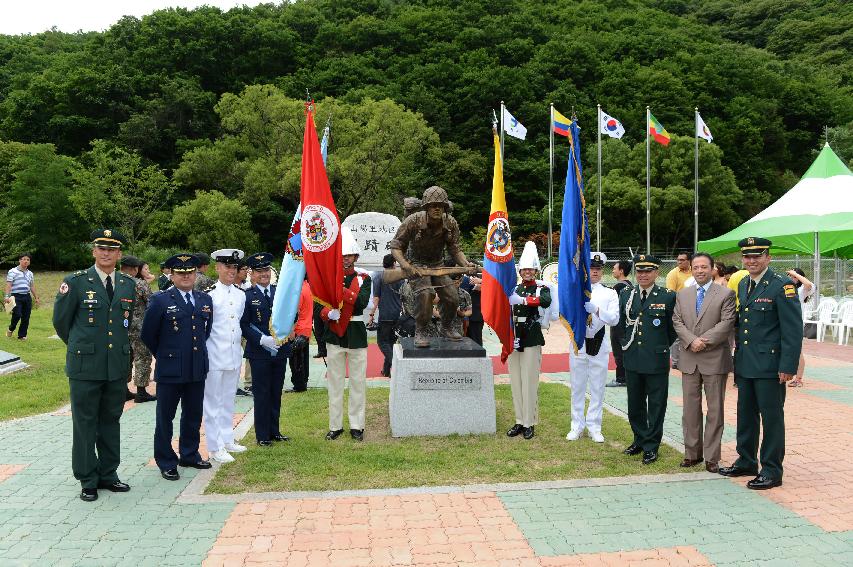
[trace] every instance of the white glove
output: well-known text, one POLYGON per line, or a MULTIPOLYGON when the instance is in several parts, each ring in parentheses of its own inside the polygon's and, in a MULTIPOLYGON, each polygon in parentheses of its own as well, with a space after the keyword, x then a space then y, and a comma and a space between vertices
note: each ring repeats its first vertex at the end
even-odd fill
POLYGON ((516 293, 514 293, 509 297, 509 301, 510 305, 522 305, 526 304, 526 300, 524 297, 520 296, 516 293))
POLYGON ((585 302, 584 307, 587 313, 592 314, 593 314, 597 311, 597 307, 594 303, 590 302, 585 302))
POLYGON ((260 339, 259 343, 263 347, 269 349, 278 350, 278 346, 272 336, 267 335, 263 335, 260 339))
POLYGON ((328 319, 332 321, 338 321, 340 318, 340 314, 341 316, 340 310, 336 309, 334 309, 329 311, 328 315, 328 319))
POLYGON ((513 347, 516 351, 517 350, 520 348, 521 348, 520 340, 519 338, 515 338, 514 340, 513 347))

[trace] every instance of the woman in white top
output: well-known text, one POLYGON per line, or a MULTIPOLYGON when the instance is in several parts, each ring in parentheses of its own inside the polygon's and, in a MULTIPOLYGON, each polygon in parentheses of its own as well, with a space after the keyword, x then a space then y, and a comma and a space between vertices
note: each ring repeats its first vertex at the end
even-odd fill
MULTIPOLYGON (((799 300, 801 304, 801 309, 805 314, 805 305, 810 299, 814 291, 814 286, 812 282, 806 278, 803 270, 799 268, 795 268, 786 272, 789 277, 793 280, 797 288, 799 300)), ((797 372, 795 378, 788 383, 788 387, 803 387, 803 378, 805 363, 804 355, 801 353, 797 372)))

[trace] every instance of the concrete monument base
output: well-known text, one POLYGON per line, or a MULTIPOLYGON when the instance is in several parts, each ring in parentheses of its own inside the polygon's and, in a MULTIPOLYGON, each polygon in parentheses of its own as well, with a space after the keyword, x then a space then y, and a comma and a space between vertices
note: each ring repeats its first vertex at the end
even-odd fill
POLYGON ((444 436, 454 434, 494 434, 496 430, 496 416, 492 365, 483 348, 467 338, 460 343, 433 338, 431 348, 415 349, 412 338, 407 338, 394 346, 390 386, 389 411, 392 437, 421 436, 444 436))
POLYGON ((0 350, 0 375, 6 374, 29 367, 29 366, 21 360, 19 356, 0 350))

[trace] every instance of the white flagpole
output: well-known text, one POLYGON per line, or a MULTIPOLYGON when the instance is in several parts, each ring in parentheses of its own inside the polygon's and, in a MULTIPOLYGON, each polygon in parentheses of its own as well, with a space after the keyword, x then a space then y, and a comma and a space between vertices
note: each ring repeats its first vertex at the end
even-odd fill
POLYGON ((548 214, 548 232, 547 253, 549 260, 552 258, 552 239, 553 227, 552 220, 553 198, 553 181, 554 159, 554 106, 551 102, 550 107, 549 134, 550 143, 549 152, 549 181, 548 214))
POLYGON ((597 140, 598 144, 597 154, 598 160, 598 195, 597 218, 597 245, 596 250, 601 252, 601 235, 602 213, 602 162, 601 135, 601 105, 597 104, 597 126, 598 136, 597 140))
POLYGON ((695 107, 694 133, 695 135, 695 155, 694 174, 695 180, 694 203, 694 242, 693 251, 696 252, 698 247, 699 219, 699 145, 698 138, 699 118, 698 107, 695 107))
POLYGON ((651 246, 650 227, 650 141, 649 137, 650 117, 650 107, 647 105, 646 112, 646 167, 647 171, 646 212, 646 233, 647 239, 646 254, 652 254, 651 246))
POLYGON ((501 128, 500 133, 500 140, 501 162, 502 172, 503 174, 504 162, 504 121, 505 107, 503 99, 501 102, 500 124, 501 128))

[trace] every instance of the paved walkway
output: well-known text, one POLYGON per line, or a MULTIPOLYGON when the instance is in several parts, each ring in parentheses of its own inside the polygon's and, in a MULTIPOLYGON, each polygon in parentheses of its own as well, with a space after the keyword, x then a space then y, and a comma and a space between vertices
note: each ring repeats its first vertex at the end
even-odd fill
MULTIPOLYGON (((849 348, 808 343, 807 350, 821 356, 807 356, 806 387, 788 390, 786 471, 783 488, 758 493, 745 489, 745 479, 730 480, 706 473, 476 487, 421 488, 332 494, 199 496, 206 473, 183 469, 180 482, 163 481, 151 463, 154 404, 128 404, 122 422, 122 462, 118 474, 134 488, 126 495, 102 491, 100 500, 90 505, 78 500, 79 486, 70 474, 70 416, 66 410, 0 424, 0 565, 258 565, 489 565, 526 566, 609 565, 853 565, 853 462, 845 457, 853 432, 853 364, 849 348)), ((680 444, 680 375, 673 371, 666 434, 674 445, 680 444)), ((733 434, 737 391, 729 385, 723 460, 729 462, 734 456, 733 434)), ((616 412, 625 409, 625 390, 607 390, 607 401, 616 412)), ((251 399, 239 398, 240 430, 250 426, 251 399)), ((562 338, 558 328, 549 336, 549 352, 559 355, 562 338)), ((312 385, 321 385, 322 361, 312 359, 312 385)), ((543 380, 566 381, 568 372, 543 373, 543 380)), ((487 344, 491 355, 497 345, 487 344)))

